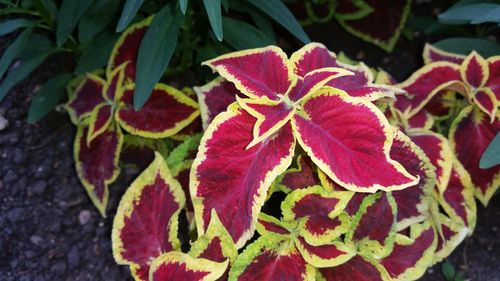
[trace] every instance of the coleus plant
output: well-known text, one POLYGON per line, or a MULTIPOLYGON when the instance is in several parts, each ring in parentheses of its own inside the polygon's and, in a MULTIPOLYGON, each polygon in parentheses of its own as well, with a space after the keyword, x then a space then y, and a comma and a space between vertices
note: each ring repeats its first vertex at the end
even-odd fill
POLYGON ((498 110, 500 91, 500 62, 499 57, 484 58, 476 52, 472 52, 468 56, 464 56, 448 53, 428 45, 424 52, 424 60, 428 63, 409 78, 397 86, 407 91, 409 96, 398 99, 395 104, 395 108, 408 120, 421 120, 421 124, 427 123, 429 129, 437 119, 435 126, 440 133, 448 137, 450 146, 454 154, 470 177, 475 196, 485 205, 500 185, 500 166, 482 170, 479 165, 480 159, 489 144, 500 130, 500 120, 498 110))
POLYGON ((124 137, 121 129, 129 133, 140 137, 157 139, 172 136, 193 122, 199 114, 198 106, 196 102, 177 89, 161 83, 156 84, 150 98, 141 110, 137 111, 133 109, 133 99, 135 70, 138 47, 147 27, 151 21, 151 17, 132 26, 124 32, 114 48, 103 79, 98 73, 87 73, 81 80, 76 88, 70 92, 70 98, 66 107, 72 121, 77 127, 77 133, 75 138, 74 153, 77 173, 89 196, 104 217, 109 195, 107 186, 114 181, 119 173, 118 163, 124 137))
MULTIPOLYGON (((183 218, 186 202, 180 182, 171 175, 178 169, 167 159, 176 153, 172 152, 165 161, 158 152, 154 161, 134 182, 121 200, 113 227, 113 253, 118 263, 129 265, 136 280, 279 280, 343 280, 347 278, 358 280, 416 280, 423 274, 428 266, 445 258, 473 230, 475 223, 475 203, 472 196, 471 181, 461 164, 454 157, 450 168, 448 158, 442 158, 446 141, 421 128, 410 127, 400 117, 392 126, 382 113, 370 102, 389 103, 386 107, 395 111, 389 98, 402 92, 389 85, 373 85, 374 77, 365 65, 351 66, 341 63, 323 45, 313 44, 305 47, 301 59, 311 54, 308 66, 319 70, 313 73, 331 73, 335 78, 323 81, 329 84, 310 95, 312 100, 318 92, 326 98, 339 95, 345 103, 357 105, 351 111, 368 108, 387 129, 390 144, 382 160, 399 164, 398 172, 412 176, 412 184, 390 190, 379 185, 371 189, 362 185, 352 186, 331 175, 327 161, 318 161, 313 149, 293 150, 297 125, 285 122, 268 137, 261 140, 254 129, 259 119, 246 112, 245 107, 256 105, 274 107, 280 102, 267 104, 252 101, 273 101, 269 98, 250 98, 239 89, 241 81, 233 82, 219 78, 203 87, 196 88, 206 129, 198 154, 191 169, 190 186, 197 234, 186 232, 189 228, 183 218), (241 188, 252 187, 261 168, 275 161, 280 168, 264 172, 264 180, 258 182, 256 196, 241 188), (281 203, 281 218, 261 211, 262 204, 267 211, 280 202, 265 193, 282 192, 287 195, 281 203), (249 226, 248 238, 254 237, 253 227, 257 228, 258 238, 250 242, 238 236, 239 224, 252 220, 255 213, 255 226, 249 226), (208 206, 208 219, 197 213, 205 201, 218 203, 208 206), (272 157, 281 151, 287 151, 285 165, 272 157), (194 191, 204 185, 210 187, 201 199, 194 191), (360 95, 352 97, 342 95, 341 88, 360 95), (197 236, 190 246, 181 242, 197 236), (207 165, 201 177, 198 173, 202 165, 207 165), (255 205, 254 197, 263 201, 261 205, 255 205), (212 163, 219 161, 224 165, 207 166, 212 163), (347 69, 348 75, 336 76, 347 69), (288 167, 295 157, 296 166, 288 167), (236 249, 245 247, 239 254, 236 249), (245 201, 252 202, 249 208, 245 201), (334 91, 331 95, 323 91, 334 91)), ((313 110, 309 110, 307 115, 292 116, 288 119, 302 118, 316 126, 313 110)), ((359 170, 360 176, 350 180, 362 182, 371 169, 359 170)), ((323 113, 330 118, 330 112, 346 106, 329 107, 323 113)), ((301 112, 308 109, 307 98, 300 108, 290 109, 301 112)), ((337 118, 350 116, 349 111, 341 111, 337 118)), ((317 134, 317 143, 330 135, 317 134)), ((306 83, 302 76, 296 76, 298 83, 306 83)), ((252 82, 251 75, 241 75, 252 82)), ((313 108, 322 109, 317 102, 313 108)))

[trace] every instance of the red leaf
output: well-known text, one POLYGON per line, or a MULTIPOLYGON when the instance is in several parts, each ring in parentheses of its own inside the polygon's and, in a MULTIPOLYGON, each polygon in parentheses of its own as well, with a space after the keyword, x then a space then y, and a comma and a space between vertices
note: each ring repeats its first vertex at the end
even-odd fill
POLYGON ((77 87, 72 97, 70 93, 70 98, 66 106, 66 108, 70 116, 73 123, 77 125, 81 123, 82 119, 90 115, 96 106, 104 102, 103 93, 103 89, 105 82, 102 78, 92 74, 87 74, 77 87))

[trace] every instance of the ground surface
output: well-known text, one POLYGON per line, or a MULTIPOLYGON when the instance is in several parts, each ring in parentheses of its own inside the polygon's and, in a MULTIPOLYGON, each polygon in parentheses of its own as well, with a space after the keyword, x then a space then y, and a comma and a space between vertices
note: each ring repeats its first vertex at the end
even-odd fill
MULTIPOLYGON (((38 281, 51 280, 131 280, 127 267, 116 265, 112 257, 110 235, 113 215, 121 195, 134 176, 134 171, 124 170, 118 181, 112 186, 107 218, 103 220, 92 205, 76 176, 72 154, 72 147, 75 130, 64 113, 55 112, 37 124, 31 125, 26 123, 28 105, 33 93, 59 66, 60 61, 52 60, 10 93, 6 99, 0 103, 0 113, 8 122, 8 126, 0 132, 0 280, 38 281)), ((461 245, 448 260, 470 280, 500 280, 500 196, 495 196, 487 210, 479 206, 476 232, 461 245)), ((405 78, 421 64, 420 55, 423 45, 423 39, 412 42, 402 39, 393 54, 389 55, 379 49, 352 37, 333 23, 318 28, 314 27, 307 30, 313 40, 321 42, 336 51, 343 50, 354 59, 362 59, 372 66, 381 66, 400 79, 405 78)), ((445 280, 441 272, 441 266, 437 265, 421 280, 434 281, 445 280)))

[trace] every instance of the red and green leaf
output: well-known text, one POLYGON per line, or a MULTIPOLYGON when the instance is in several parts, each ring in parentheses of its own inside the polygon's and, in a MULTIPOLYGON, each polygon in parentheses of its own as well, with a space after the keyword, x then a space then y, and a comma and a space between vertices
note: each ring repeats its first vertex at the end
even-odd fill
POLYGON ((231 268, 228 280, 233 281, 257 280, 264 281, 285 280, 296 281, 311 281, 315 280, 315 269, 305 261, 301 254, 294 245, 293 240, 276 235, 271 234, 261 237, 251 244, 240 254, 231 268))
POLYGON ((125 62, 114 69, 110 72, 106 82, 103 88, 103 93, 104 97, 107 101, 111 103, 115 102, 115 99, 121 95, 122 88, 124 84, 125 74, 125 70, 129 62, 125 62))
POLYGON ((281 221, 274 217, 261 212, 258 217, 256 229, 261 236, 263 236, 271 234, 284 236, 288 237, 291 234, 290 229, 296 228, 298 222, 285 222, 281 221))
POLYGON ((411 4, 411 0, 399 0, 390 2, 373 0, 364 0, 365 5, 374 10, 361 18, 353 17, 337 17, 337 19, 342 26, 348 31, 354 35, 364 40, 374 44, 389 52, 393 49, 403 28, 409 13, 411 4))
POLYGON ((373 12, 373 8, 370 7, 365 1, 361 0, 340 0, 336 2, 337 6, 335 8, 335 14, 336 18, 345 20, 352 19, 359 19, 364 17, 373 12))
POLYGON ((325 268, 330 267, 337 266, 346 262, 357 254, 354 246, 349 244, 345 244, 339 240, 331 242, 316 246, 309 244, 302 236, 298 236, 294 238, 295 244, 297 248, 306 262, 312 265, 317 268, 325 268))
POLYGON ((434 62, 443 61, 450 62, 456 64, 462 64, 462 63, 465 58, 465 56, 458 54, 447 52, 436 47, 428 43, 426 43, 424 47, 423 55, 423 59, 425 64, 429 64, 434 62))
POLYGON ((378 261, 385 267, 390 276, 395 280, 415 280, 421 277, 432 262, 437 243, 437 234, 429 220, 419 224, 412 225, 410 238, 399 234, 396 236, 394 248, 390 255, 378 261))
POLYGON ((459 65, 447 62, 435 62, 424 66, 411 75, 408 79, 397 86, 407 92, 409 96, 399 96, 395 103, 396 108, 403 113, 407 113, 410 117, 414 115, 423 108, 437 95, 446 93, 447 92, 442 90, 453 90, 461 93, 465 95, 468 91, 465 85, 461 81, 459 65))
POLYGON ((300 189, 306 188, 313 185, 317 184, 319 180, 316 174, 313 169, 313 164, 309 157, 303 155, 299 155, 296 159, 296 167, 289 168, 282 174, 278 177, 274 184, 278 188, 284 193, 288 193, 295 190, 300 189))
POLYGON ((108 78, 111 78, 113 70, 126 63, 125 72, 125 78, 130 81, 135 81, 135 77, 137 58, 140 45, 146 31, 151 22, 153 17, 150 17, 131 26, 124 31, 116 43, 112 51, 108 64, 106 72, 108 78))
POLYGON ((215 117, 220 113, 225 111, 229 105, 236 101, 236 96, 242 96, 239 90, 230 82, 221 77, 218 77, 202 87, 193 87, 198 99, 203 127, 205 130, 215 117))
POLYGON ((112 122, 113 116, 113 109, 111 105, 106 103, 102 103, 97 105, 91 113, 89 119, 89 129, 87 137, 87 142, 89 143, 98 136, 106 131, 112 122))
POLYGON ((324 281, 387 281, 392 280, 384 267, 375 260, 357 255, 348 261, 340 265, 334 267, 318 269, 319 275, 317 280, 324 281))
POLYGON ((390 153, 391 158, 397 161, 403 165, 407 171, 419 178, 417 185, 401 190, 391 192, 397 204, 397 230, 401 230, 411 225, 422 221, 429 217, 429 205, 432 198, 432 194, 435 184, 435 175, 434 168, 422 149, 415 144, 408 136, 404 135, 401 131, 397 131, 390 153))
POLYGON ((490 117, 492 123, 496 117, 496 115, 499 105, 500 105, 496 97, 494 92, 489 88, 485 87, 482 87, 476 91, 472 96, 472 102, 476 105, 485 113, 490 117))
POLYGON ((320 245, 332 241, 348 231, 350 223, 349 216, 343 212, 345 207, 353 195, 353 192, 345 191, 329 192, 317 185, 308 188, 295 190, 286 197, 281 206, 284 221, 302 220, 303 222, 299 228, 299 233, 309 244, 316 245, 320 245))
POLYGON ((121 200, 114 220, 112 232, 113 252, 115 260, 118 264, 131 265, 142 268, 138 271, 144 273, 153 260, 163 254, 180 248, 180 242, 177 236, 179 227, 178 217, 185 204, 185 196, 179 183, 172 177, 164 159, 160 154, 156 153, 155 159, 147 169, 142 172, 139 176, 130 186, 121 200))
POLYGON ((474 51, 466 57, 462 63, 460 67, 460 73, 462 81, 463 81, 475 89, 485 85, 488 79, 489 75, 489 69, 487 61, 481 56, 476 52, 474 51))
POLYGON ((453 153, 447 139, 440 134, 425 130, 409 130, 407 132, 413 142, 417 144, 425 153, 431 163, 436 169, 436 184, 441 194, 446 189, 450 176, 453 164, 453 153))
POLYGON ((439 197, 438 201, 449 217, 455 222, 462 224, 468 228, 471 234, 476 224, 476 203, 473 196, 472 182, 471 181, 470 176, 464 169, 462 165, 455 160, 453 164, 450 180, 446 189, 439 197))
POLYGON ((494 56, 487 59, 489 71, 489 76, 487 81, 485 85, 487 87, 493 91, 497 101, 500 101, 500 56, 494 56))
POLYGON ((163 155, 167 155, 168 149, 165 142, 161 140, 148 139, 133 135, 125 135, 124 140, 123 146, 121 151, 120 160, 121 164, 130 167, 134 167, 140 171, 145 170, 154 159, 155 155, 155 150, 159 152, 163 155))
POLYGON ((440 225, 442 235, 438 235, 437 239, 438 239, 437 245, 433 259, 433 263, 439 262, 443 260, 450 255, 453 251, 466 237, 470 233, 470 229, 462 224, 449 218, 443 214, 439 213, 438 218, 438 222, 440 225))
POLYGON ((115 115, 116 120, 124 129, 132 134, 148 138, 163 138, 174 135, 192 122, 199 114, 198 105, 193 100, 174 88, 164 84, 157 84, 154 89, 149 99, 141 109, 137 111, 134 109, 132 100, 134 89, 134 83, 125 88, 123 94, 119 99, 119 105, 115 115))
POLYGON ((456 156, 469 174, 471 178, 474 194, 485 206, 500 185, 500 166, 496 166, 488 169, 480 169, 479 164, 480 158, 490 142, 500 130, 500 118, 498 117, 491 124, 489 118, 480 109, 471 105, 465 108, 461 111, 453 122, 450 128, 449 137, 450 144, 456 156))
POLYGON ((279 99, 278 94, 285 94, 288 90, 295 82, 293 71, 287 63, 287 56, 280 48, 273 46, 268 47, 253 49, 231 53, 224 55, 203 63, 219 73, 223 77, 234 84, 239 91, 250 98, 266 97, 271 100, 277 101, 279 99))
POLYGON ((74 92, 70 93, 70 97, 68 102, 66 105, 66 109, 68 112, 73 123, 76 125, 80 124, 85 117, 89 116, 96 106, 97 106, 105 101, 103 97, 103 89, 105 82, 104 80, 96 75, 88 73, 83 80, 79 83, 74 92))
POLYGON ((379 189, 384 190, 395 190, 414 185, 418 180, 406 171, 401 164, 389 158, 389 151, 392 144, 393 130, 385 117, 371 102, 351 97, 341 91, 331 88, 323 88, 305 100, 302 106, 302 111, 292 118, 292 124, 299 143, 318 167, 337 183, 352 191, 373 192, 379 189))
POLYGON ((224 273, 228 265, 228 260, 220 263, 201 258, 194 258, 181 252, 169 252, 155 259, 151 265, 148 280, 155 281, 182 281, 186 280, 199 281, 214 281, 219 279, 224 273))
POLYGON ((416 113, 416 114, 411 117, 406 119, 407 123, 407 127, 413 129, 417 129, 430 130, 434 124, 434 117, 426 110, 422 110, 417 112, 416 113))
POLYGON ((195 211, 195 217, 199 234, 203 234, 208 224, 211 210, 215 209, 222 222, 240 249, 253 234, 258 215, 266 197, 269 187, 276 177, 283 172, 291 164, 295 146, 295 142, 290 125, 286 125, 274 135, 250 148, 245 149, 252 139, 252 131, 256 119, 234 104, 226 112, 219 114, 209 126, 202 138, 198 154, 192 166, 190 189, 195 211))
POLYGON ((359 207, 359 209, 352 220, 351 228, 346 237, 347 241, 352 241, 356 243, 358 250, 366 256, 377 258, 381 258, 388 255, 392 250, 396 233, 396 224, 397 206, 395 201, 390 193, 383 192, 379 192, 365 198, 359 207))
POLYGON ((373 100, 386 96, 393 96, 396 89, 386 85, 376 85, 372 83, 373 79, 373 74, 363 63, 356 66, 348 65, 338 61, 334 53, 330 52, 325 46, 319 43, 310 43, 294 53, 289 60, 294 66, 294 72, 303 78, 313 71, 326 68, 331 68, 342 69, 350 72, 350 75, 338 75, 329 79, 326 85, 342 90, 351 96, 358 97, 362 97, 373 100))
POLYGON ((95 138, 91 142, 87 142, 87 138, 89 126, 78 126, 74 144, 74 154, 76 169, 79 178, 86 190, 91 200, 104 218, 106 216, 105 211, 109 199, 108 185, 115 181, 120 171, 118 165, 119 157, 123 141, 123 135, 118 127, 113 126, 95 138))

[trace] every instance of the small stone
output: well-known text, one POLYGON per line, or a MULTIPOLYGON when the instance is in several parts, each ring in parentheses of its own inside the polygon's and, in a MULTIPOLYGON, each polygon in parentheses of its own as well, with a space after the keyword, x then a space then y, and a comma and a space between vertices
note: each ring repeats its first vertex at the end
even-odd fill
POLYGON ((3 117, 4 116, 0 114, 0 131, 4 130, 9 124, 8 120, 3 117))
POLYGON ((48 170, 47 168, 43 166, 40 166, 36 169, 35 174, 35 178, 40 179, 46 178, 48 174, 48 170))
POLYGON ((34 280, 35 281, 46 281, 46 280, 43 275, 37 275, 34 280))
POLYGON ((7 215, 8 218, 11 223, 15 223, 23 219, 25 212, 23 208, 15 208, 11 210, 10 210, 7 215))
POLYGON ((32 192, 35 194, 39 195, 43 194, 47 186, 47 183, 43 180, 38 180, 40 181, 36 181, 32 188, 32 192))
POLYGON ((33 251, 29 250, 24 253, 26 257, 30 259, 36 256, 36 253, 33 251))
POLYGON ((27 157, 27 156, 21 149, 17 148, 14 151, 14 153, 13 162, 17 164, 22 164, 26 161, 27 157))
POLYGON ((38 246, 43 241, 43 237, 42 239, 41 237, 36 235, 32 235, 30 238, 30 241, 34 244, 38 246))
POLYGON ((63 262, 59 262, 51 266, 50 271, 60 276, 66 273, 66 263, 63 262))
POLYGON ((6 183, 10 183, 14 182, 17 178, 17 176, 13 170, 8 170, 6 174, 3 179, 4 182, 6 183))
POLYGON ((67 256, 67 260, 70 269, 74 268, 78 266, 80 262, 80 256, 79 251, 77 246, 72 246, 72 247, 68 253, 67 256))
POLYGON ((84 225, 90 220, 91 216, 91 214, 89 210, 81 210, 78 217, 80 225, 84 225))

